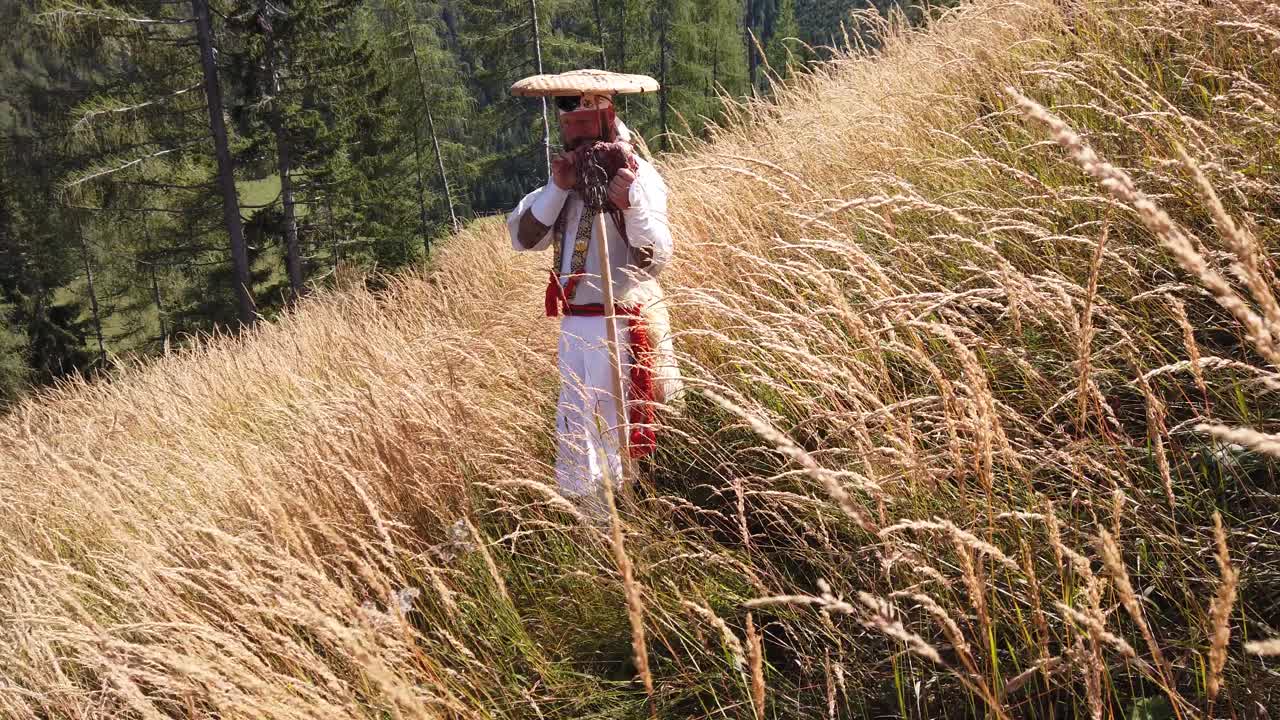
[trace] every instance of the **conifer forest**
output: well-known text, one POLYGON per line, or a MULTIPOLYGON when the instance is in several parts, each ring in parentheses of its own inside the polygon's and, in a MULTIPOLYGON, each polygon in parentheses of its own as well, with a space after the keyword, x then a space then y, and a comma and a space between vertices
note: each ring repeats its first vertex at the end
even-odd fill
MULTIPOLYGON (((108 372, 129 357, 151 354, 200 335, 269 319, 309 290, 346 275, 365 278, 429 260, 433 246, 473 217, 503 212, 547 177, 541 103, 509 95, 510 83, 529 74, 593 67, 652 75, 664 85, 657 97, 627 98, 619 113, 655 154, 675 149, 683 138, 704 136, 722 120, 725 98, 766 97, 774 80, 858 39, 864 28, 850 14, 871 7, 867 0, 10 0, 0 6, 0 403, 68 375, 108 372)), ((924 17, 924 9, 907 4, 901 18, 924 17)), ((874 0, 887 16, 897 0, 874 0)))

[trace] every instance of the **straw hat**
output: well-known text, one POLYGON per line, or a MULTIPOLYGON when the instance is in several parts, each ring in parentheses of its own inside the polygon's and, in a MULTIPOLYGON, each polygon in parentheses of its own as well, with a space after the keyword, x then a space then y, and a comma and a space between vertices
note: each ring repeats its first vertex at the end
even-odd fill
POLYGON ((511 88, 512 95, 530 97, 555 96, 633 94, 655 92, 659 89, 659 84, 654 78, 644 75, 625 74, 595 69, 585 69, 556 74, 537 75, 525 78, 515 83, 511 88))

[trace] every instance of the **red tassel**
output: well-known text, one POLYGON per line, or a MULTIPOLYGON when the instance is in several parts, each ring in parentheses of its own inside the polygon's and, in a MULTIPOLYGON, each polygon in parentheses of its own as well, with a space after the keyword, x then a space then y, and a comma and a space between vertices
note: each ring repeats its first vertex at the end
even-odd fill
POLYGON ((558 275, 553 271, 551 271, 545 294, 545 311, 547 317, 555 317, 559 315, 560 293, 560 287, 558 275))
POLYGON ((644 457, 656 449, 656 409, 654 405, 653 368, 653 348, 642 317, 635 314, 630 316, 628 324, 630 345, 634 362, 629 373, 631 381, 628 418, 630 426, 630 457, 635 458, 644 457))

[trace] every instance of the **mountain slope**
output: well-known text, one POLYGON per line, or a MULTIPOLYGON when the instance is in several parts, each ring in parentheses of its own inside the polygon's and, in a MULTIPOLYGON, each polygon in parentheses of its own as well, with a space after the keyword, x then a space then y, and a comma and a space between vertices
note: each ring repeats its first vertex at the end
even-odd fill
POLYGON ((67 387, 24 404, 0 423, 0 618, 0 707, 5 717, 753 717, 975 717, 1247 714, 1280 701, 1276 672, 1241 646, 1276 631, 1280 508, 1267 438, 1234 431, 1232 445, 1215 444, 1199 424, 1275 429, 1274 273, 1277 55, 1280 19, 1268 3, 1117 2, 974 2, 919 33, 892 26, 882 55, 842 58, 785 89, 776 104, 743 107, 735 127, 664 162, 679 257, 666 276, 692 396, 668 414, 663 445, 623 518, 634 581, 626 585, 609 542, 551 490, 554 323, 538 316, 546 258, 512 254, 498 220, 477 223, 452 240, 431 274, 394 278, 380 296, 355 286, 316 298, 281 323, 162 358, 109 385, 67 387), (635 681, 627 594, 641 596, 654 697, 635 681), (1008 86, 1061 116, 1085 138, 1027 116, 1008 86), (1185 147, 1223 210, 1178 158, 1185 147), (1113 165, 1092 162, 1082 141, 1113 165))

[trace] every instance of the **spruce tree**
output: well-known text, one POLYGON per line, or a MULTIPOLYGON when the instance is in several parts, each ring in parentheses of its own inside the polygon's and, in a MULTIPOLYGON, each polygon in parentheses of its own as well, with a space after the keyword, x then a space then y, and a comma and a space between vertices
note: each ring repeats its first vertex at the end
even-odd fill
POLYGON ((747 88, 747 65, 745 48, 742 43, 740 4, 737 0, 710 0, 703 10, 705 22, 700 27, 700 52, 695 61, 701 65, 710 92, 704 92, 705 100, 699 109, 699 113, 712 119, 719 118, 717 94, 722 92, 734 97, 745 93, 747 88))
POLYGON ((15 319, 16 309, 12 303, 0 299, 0 410, 26 393, 30 377, 30 370, 26 361, 27 347, 27 337, 15 319))
POLYGON ((26 3, 0 5, 0 23, 12 31, 0 35, 0 304, 3 316, 0 328, 4 350, 0 359, 8 388, 43 384, 87 368, 93 359, 85 349, 85 305, 74 287, 82 273, 74 235, 67 226, 55 187, 68 168, 67 114, 85 80, 94 77, 93 69, 75 67, 71 57, 42 48, 30 8, 26 3))
POLYGON ((425 166, 427 154, 433 155, 439 190, 452 232, 459 230, 458 205, 446 166, 444 148, 448 143, 446 132, 451 118, 461 117, 468 109, 465 91, 457 80, 456 61, 444 46, 445 27, 438 4, 416 2, 412 0, 391 0, 388 9, 393 17, 389 22, 392 37, 402 37, 403 43, 397 52, 389 52, 390 58, 400 60, 402 68, 413 70, 408 80, 393 77, 407 125, 411 127, 414 140, 415 174, 419 199, 420 231, 425 250, 429 251, 430 243, 427 182, 424 178, 431 174, 425 166))
POLYGON ((76 223, 76 233, 78 237, 81 254, 80 258, 85 272, 86 286, 86 291, 90 306, 92 328, 97 345, 99 364, 105 365, 107 357, 101 311, 98 299, 98 292, 94 277, 94 261, 84 234, 84 229, 82 223, 76 223))
POLYGON ((785 77, 793 72, 792 61, 801 62, 809 58, 807 52, 799 48, 793 43, 788 43, 789 39, 800 38, 800 28, 796 16, 796 0, 778 0, 777 16, 766 46, 766 57, 770 66, 778 76, 785 77))
MULTIPOLYGON (((516 80, 538 72, 530 6, 527 0, 458 0, 445 6, 455 21, 470 92, 476 100, 477 111, 468 126, 468 144, 471 148, 469 175, 483 180, 470 186, 474 208, 479 211, 508 209, 535 184, 546 181, 544 134, 540 102, 510 96, 509 88, 516 80)), ((594 42, 593 12, 589 0, 539 0, 537 17, 544 72, 555 73, 593 65, 600 51, 594 42)))
POLYGON ((310 173, 341 153, 355 140, 346 132, 349 118, 340 117, 339 110, 353 93, 371 95, 375 92, 367 81, 378 73, 370 47, 363 41, 353 42, 349 30, 358 0, 236 0, 230 9, 229 31, 235 35, 225 54, 237 95, 233 108, 250 157, 269 152, 275 159, 274 169, 280 183, 280 226, 289 297, 294 300, 305 292, 305 251, 299 237, 298 206, 304 202, 310 173))
MULTIPOLYGON (((618 72, 651 74, 656 77, 660 74, 658 67, 658 45, 655 38, 655 0, 600 0, 604 43, 610 69, 618 72)), ((649 99, 624 95, 619 100, 619 114, 631 129, 646 137, 656 136, 659 132, 659 103, 649 99)))
POLYGON ((670 150, 671 145, 671 130, 670 121, 673 90, 672 85, 673 76, 672 67, 675 48, 678 19, 677 14, 681 5, 681 0, 655 0, 652 12, 652 24, 654 28, 657 58, 655 64, 657 78, 660 85, 659 94, 658 129, 662 139, 661 148, 670 150))
POLYGON ((707 123, 719 120, 720 92, 736 95, 744 93, 747 85, 746 55, 742 44, 739 7, 735 0, 712 0, 697 5, 690 0, 658 0, 652 9, 658 55, 655 71, 663 87, 659 99, 659 124, 667 138, 663 145, 667 150, 672 147, 670 133, 699 136, 707 123))
MULTIPOLYGON (((30 374, 26 353, 27 349, 27 337, 19 322, 17 309, 11 298, 13 294, 11 272, 4 272, 9 262, 0 261, 0 409, 17 398, 25 391, 30 374)), ((0 139, 0 254, 14 249, 13 234, 20 231, 12 197, 12 184, 8 177, 8 162, 7 143, 0 139)))
POLYGON ((42 19, 80 55, 96 62, 104 77, 73 115, 79 167, 66 175, 61 188, 70 202, 104 210, 115 204, 128 208, 143 207, 183 216, 184 231, 165 237, 181 246, 173 248, 174 262, 195 271, 209 268, 210 242, 221 244, 230 271, 214 297, 229 300, 233 310, 204 317, 202 323, 232 321, 249 325, 255 319, 249 251, 244 238, 228 131, 223 122, 222 89, 216 59, 215 17, 205 0, 193 0, 188 4, 169 2, 144 3, 104 0, 89 7, 70 0, 43 0, 42 19))
POLYGON ((233 287, 237 300, 238 315, 241 323, 250 325, 255 317, 253 310, 252 291, 247 249, 244 241, 237 190, 235 184, 235 168, 230 155, 229 140, 224 122, 221 84, 217 70, 212 25, 208 0, 190 0, 200 60, 201 78, 217 170, 216 183, 220 191, 223 219, 230 241, 230 251, 234 273, 233 287))

